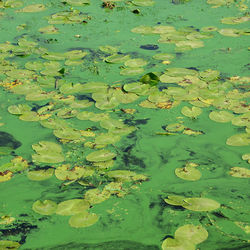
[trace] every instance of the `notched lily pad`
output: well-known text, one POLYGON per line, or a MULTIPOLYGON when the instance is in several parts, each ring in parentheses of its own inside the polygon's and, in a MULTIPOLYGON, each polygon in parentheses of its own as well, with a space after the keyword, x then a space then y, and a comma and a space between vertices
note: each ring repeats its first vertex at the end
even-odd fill
POLYGON ((85 211, 83 212, 82 212, 72 216, 69 221, 70 226, 76 228, 87 227, 91 226, 96 223, 99 219, 99 216, 93 213, 89 213, 85 211))
POLYGON ((83 199, 70 199, 72 200, 67 200, 60 203, 59 203, 57 207, 56 214, 61 215, 67 216, 70 215, 74 215, 79 213, 84 212, 84 210, 88 209, 90 205, 88 202, 83 199))
POLYGON ((27 177, 31 180, 36 181, 41 181, 46 180, 52 177, 54 173, 54 169, 53 168, 49 168, 49 169, 36 170, 30 171, 27 173, 27 177))
POLYGON ((33 203, 32 208, 35 212, 43 215, 50 215, 54 213, 55 213, 55 212, 57 208, 57 204, 53 201, 49 200, 45 200, 43 201, 37 200, 37 201, 33 203))
POLYGON ((210 211, 218 209, 220 207, 220 203, 211 199, 205 198, 185 198, 184 201, 185 202, 182 206, 187 209, 189 210, 196 211, 210 211))
POLYGON ((237 134, 232 136, 227 139, 226 144, 232 146, 248 146, 250 143, 250 134, 244 133, 240 133, 242 134, 237 134))
POLYGON ((116 153, 114 153, 108 150, 103 150, 105 149, 101 150, 95 151, 87 155, 86 158, 89 161, 94 162, 98 162, 107 161, 113 159, 115 156, 116 158, 116 153))
POLYGON ((189 108, 191 107, 184 106, 181 110, 181 113, 186 116, 188 117, 195 118, 199 116, 202 112, 202 111, 203 110, 198 107, 192 106, 194 107, 189 108))
POLYGON ((212 111, 211 113, 210 111, 209 118, 212 120, 216 122, 224 123, 229 122, 234 118, 234 115, 233 114, 228 112, 229 111, 212 111))
POLYGON ((185 180, 194 181, 199 180, 201 177, 201 172, 195 168, 191 167, 186 167, 182 168, 176 168, 175 170, 175 174, 180 178, 185 180))

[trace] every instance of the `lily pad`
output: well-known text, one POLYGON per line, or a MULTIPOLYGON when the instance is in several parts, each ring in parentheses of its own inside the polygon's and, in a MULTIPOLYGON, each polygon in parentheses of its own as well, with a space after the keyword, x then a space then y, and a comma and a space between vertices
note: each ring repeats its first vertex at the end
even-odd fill
POLYGON ((124 182, 131 181, 133 176, 134 176, 137 174, 133 172, 128 170, 112 170, 114 171, 109 171, 107 174, 108 177, 113 178, 120 182, 124 182))
POLYGON ((114 54, 110 56, 105 58, 105 62, 110 63, 115 63, 119 64, 123 63, 129 59, 131 57, 128 55, 118 54, 114 54))
POLYGON ((218 202, 211 199, 205 198, 185 198, 184 200, 185 202, 182 206, 187 209, 189 210, 196 211, 210 211, 218 209, 220 206, 220 204, 218 202))
POLYGON ((201 109, 198 107, 193 106, 192 108, 185 106, 181 109, 181 113, 186 116, 188 117, 195 118, 201 114, 202 113, 202 109, 201 109))
POLYGON ((57 204, 53 201, 49 200, 45 200, 43 201, 37 200, 37 201, 33 203, 32 208, 35 212, 43 215, 49 215, 54 214, 57 208, 57 204))
POLYGON ((29 5, 21 9, 16 11, 17 12, 31 13, 44 11, 46 9, 45 5, 41 4, 31 4, 33 5, 29 5))
POLYGON ((36 181, 41 181, 46 180, 52 177, 54 173, 54 169, 53 168, 49 168, 49 169, 42 170, 38 170, 30 171, 27 173, 27 177, 31 180, 36 181))
POLYGON ((9 249, 17 249, 21 246, 19 242, 12 241, 6 240, 0 240, 0 249, 4 249, 2 250, 9 249))
POLYGON ((39 29, 39 32, 43 34, 56 34, 60 33, 58 31, 59 29, 52 25, 48 25, 50 26, 46 26, 39 29))
POLYGON ((134 68, 138 67, 142 67, 146 65, 147 65, 148 62, 146 60, 139 58, 135 58, 137 59, 130 59, 126 61, 125 61, 124 65, 128 67, 134 67, 132 68, 136 67, 134 68))
POLYGON ((250 178, 250 170, 246 168, 238 167, 233 167, 229 173, 231 176, 241 178, 250 178))
POLYGON ((156 3, 152 0, 133 0, 132 2, 134 5, 143 7, 146 6, 152 6, 156 3))
POLYGON ((180 178, 185 180, 194 181, 199 180, 201 177, 201 172, 195 168, 191 167, 186 167, 182 168, 176 168, 175 170, 175 174, 180 178))
POLYGON ((108 150, 103 150, 105 149, 101 150, 95 151, 87 155, 86 158, 89 161, 94 162, 98 162, 107 161, 113 159, 115 156, 116 158, 116 153, 114 153, 108 150))
POLYGON ((250 143, 250 134, 244 133, 240 133, 242 134, 237 134, 232 136, 227 139, 226 144, 232 146, 248 146, 250 143))
POLYGON ((88 192, 87 190, 84 196, 85 200, 89 202, 91 204, 98 204, 108 199, 109 199, 110 195, 110 192, 106 191, 101 191, 97 188, 93 189, 89 189, 88 192))
POLYGON ((92 213, 89 213, 85 211, 83 212, 82 212, 72 216, 69 221, 70 226, 76 228, 87 227, 91 226, 96 223, 99 219, 99 218, 96 214, 92 213))
POLYGON ((189 241, 193 243, 191 244, 199 244, 204 241, 208 238, 208 233, 206 229, 200 225, 196 226, 191 224, 187 224, 178 228, 175 233, 175 238, 180 240, 181 241, 189 241))
POLYGON ((196 248, 196 246, 189 241, 185 240, 187 241, 180 240, 178 239, 168 238, 164 240, 162 244, 162 250, 195 250, 196 248))
POLYGON ((70 215, 74 215, 79 213, 84 212, 84 210, 88 209, 90 205, 88 202, 83 199, 73 199, 65 201, 64 201, 58 204, 56 212, 56 214, 61 215, 67 216, 70 215))
POLYGON ((229 111, 212 111, 211 113, 210 111, 209 118, 212 120, 216 122, 224 123, 229 122, 234 118, 234 115, 233 114, 228 112, 229 111))
POLYGON ((176 206, 183 206, 185 203, 184 199, 186 198, 183 196, 174 195, 170 195, 165 199, 163 200, 168 204, 176 206))
POLYGON ((123 75, 135 75, 142 74, 144 71, 144 69, 139 67, 128 67, 130 68, 125 68, 120 71, 120 74, 123 75))
POLYGON ((25 104, 20 104, 16 105, 12 105, 8 107, 8 112, 12 114, 19 115, 23 114, 30 111, 31 109, 31 107, 29 105, 25 104))

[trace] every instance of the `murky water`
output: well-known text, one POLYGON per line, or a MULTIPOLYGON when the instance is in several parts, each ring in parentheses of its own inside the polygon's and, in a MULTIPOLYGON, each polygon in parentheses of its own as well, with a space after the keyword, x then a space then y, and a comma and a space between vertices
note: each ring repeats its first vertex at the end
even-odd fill
POLYGON ((32 1, 6 0, 0 2, 0 204, 0 249, 98 249, 102 250, 165 249, 202 250, 245 249, 249 247, 249 190, 250 135, 249 84, 248 69, 249 1, 217 0, 172 0, 102 1, 98 0, 32 1))

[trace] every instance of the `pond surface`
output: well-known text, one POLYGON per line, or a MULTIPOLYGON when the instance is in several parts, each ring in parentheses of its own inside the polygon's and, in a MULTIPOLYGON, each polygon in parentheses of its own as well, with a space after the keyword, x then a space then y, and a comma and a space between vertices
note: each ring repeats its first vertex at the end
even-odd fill
POLYGON ((126 1, 76 0, 52 1, 2 0, 0 4, 0 204, 0 249, 26 249, 147 250, 183 250, 248 249, 250 240, 249 195, 250 132, 248 39, 249 31, 249 0, 141 0, 126 1))

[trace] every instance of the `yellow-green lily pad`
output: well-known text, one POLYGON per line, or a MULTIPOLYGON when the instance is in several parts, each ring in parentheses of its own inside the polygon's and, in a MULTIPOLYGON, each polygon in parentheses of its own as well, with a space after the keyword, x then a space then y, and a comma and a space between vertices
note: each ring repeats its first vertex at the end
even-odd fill
POLYGON ((91 226, 96 223, 99 219, 99 216, 93 213, 89 213, 85 211, 83 212, 82 212, 72 216, 69 221, 70 226, 76 228, 87 227, 91 226))
POLYGON ((180 240, 181 241, 189 241, 193 244, 199 244, 207 239, 208 235, 208 233, 206 229, 200 225, 196 226, 192 224, 188 224, 178 228, 175 233, 175 238, 180 240))
POLYGON ((228 112, 229 111, 212 111, 211 113, 210 111, 209 118, 212 120, 216 122, 224 123, 229 122, 234 118, 234 115, 233 114, 228 112))
POLYGON ((86 158, 89 161, 94 162, 98 162, 107 161, 113 159, 115 156, 116 158, 116 153, 112 152, 108 150, 102 149, 104 150, 101 150, 95 151, 87 155, 86 158))
POLYGON ((231 176, 241 178, 250 178, 250 170, 246 168, 238 167, 232 167, 229 173, 231 176))
POLYGON ((202 112, 202 111, 203 110, 198 107, 192 106, 194 107, 189 108, 191 107, 184 106, 181 110, 181 113, 186 116, 188 117, 195 118, 199 116, 202 112))
POLYGON ((32 208, 35 212, 43 215, 50 215, 54 213, 55 213, 55 212, 57 208, 57 204, 53 201, 49 200, 46 200, 42 201, 38 200, 33 203, 32 208))
POLYGON ((31 180, 36 181, 41 181, 46 180, 52 177, 54 173, 54 169, 53 168, 49 168, 49 169, 36 170, 30 171, 27 173, 27 177, 31 180))
POLYGON ((248 146, 250 143, 250 134, 246 133, 239 133, 241 134, 236 134, 232 136, 227 139, 226 144, 232 146, 248 146))
POLYGON ((189 241, 185 240, 187 241, 180 240, 178 239, 168 238, 164 240, 161 247, 162 247, 162 250, 195 250, 196 248, 195 244, 193 244, 189 241))
POLYGON ((57 207, 56 214, 61 215, 66 215, 66 216, 70 215, 74 215, 80 213, 84 211, 90 207, 90 205, 86 200, 82 199, 70 199, 72 200, 67 200, 59 203, 57 207))
POLYGON ((220 203, 214 200, 206 198, 186 198, 184 199, 185 203, 182 206, 187 209, 189 210, 196 211, 210 211, 218 209, 220 207, 220 203))
POLYGON ((178 177, 182 179, 191 181, 195 181, 200 179, 202 174, 201 173, 200 171, 195 168, 191 167, 186 167, 182 168, 177 168, 175 169, 175 173, 178 177))

